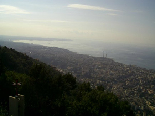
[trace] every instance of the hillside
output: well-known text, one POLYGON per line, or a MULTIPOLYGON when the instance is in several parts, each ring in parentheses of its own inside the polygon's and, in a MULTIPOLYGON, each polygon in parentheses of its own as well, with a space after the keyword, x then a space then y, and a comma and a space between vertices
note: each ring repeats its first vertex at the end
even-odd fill
POLYGON ((58 116, 62 116, 66 115, 71 116, 86 116, 84 115, 97 116, 101 115, 108 116, 118 116, 123 115, 132 116, 133 114, 130 106, 128 102, 120 100, 112 93, 104 91, 104 86, 99 86, 95 89, 91 88, 89 83, 80 83, 82 84, 76 82, 76 78, 69 74, 61 74, 57 69, 47 65, 37 60, 31 58, 26 55, 16 51, 14 49, 5 47, 0 47, 0 93, 4 93, 0 95, 0 106, 1 110, 0 115, 7 115, 8 105, 8 96, 15 95, 15 89, 12 85, 12 82, 15 82, 15 79, 17 79, 23 84, 19 88, 19 93, 25 95, 25 116, 32 116, 36 115, 41 116, 48 116, 53 115, 58 116))
POLYGON ((120 99, 129 101, 132 106, 132 108, 139 112, 143 113, 143 111, 144 111, 148 112, 146 113, 152 115, 153 111, 155 115, 155 95, 154 97, 155 91, 155 70, 150 70, 131 65, 125 65, 121 63, 116 62, 113 60, 108 58, 98 57, 94 57, 86 55, 80 54, 75 53, 68 50, 59 48, 42 46, 30 44, 19 43, 7 42, 3 42, 2 45, 6 45, 6 46, 15 48, 16 49, 21 52, 25 53, 30 56, 36 59, 36 58, 45 63, 56 67, 61 71, 65 73, 70 72, 76 77, 78 81, 84 82, 90 82, 91 86, 91 87, 95 87, 99 85, 103 85, 105 89, 106 90, 111 91, 120 98, 120 99))

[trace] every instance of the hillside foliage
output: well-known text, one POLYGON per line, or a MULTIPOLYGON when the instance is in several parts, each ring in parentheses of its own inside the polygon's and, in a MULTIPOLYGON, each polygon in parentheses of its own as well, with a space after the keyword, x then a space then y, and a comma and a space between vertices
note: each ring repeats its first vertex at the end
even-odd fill
POLYGON ((0 94, 1 92, 0 99, 0 115, 8 115, 8 104, 9 106, 8 100, 9 96, 15 96, 15 88, 12 84, 16 79, 23 84, 18 87, 18 92, 25 96, 25 116, 35 116, 33 115, 42 116, 121 116, 123 115, 130 116, 134 115, 128 102, 119 100, 117 96, 112 93, 104 91, 104 89, 102 86, 98 86, 96 89, 92 89, 89 83, 78 83, 73 75, 69 73, 67 74, 63 74, 58 71, 54 68, 39 61, 31 58, 26 55, 16 51, 14 49, 10 49, 6 47, 0 47, 0 94))

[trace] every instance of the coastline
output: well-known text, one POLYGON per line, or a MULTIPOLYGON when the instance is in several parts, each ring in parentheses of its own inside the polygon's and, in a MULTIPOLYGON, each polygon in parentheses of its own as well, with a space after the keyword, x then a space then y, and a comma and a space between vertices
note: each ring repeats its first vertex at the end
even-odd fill
POLYGON ((106 46, 106 43, 103 43, 103 46, 99 45, 100 46, 96 47, 98 45, 91 45, 89 44, 76 41, 42 41, 32 40, 34 41, 26 40, 14 40, 13 42, 27 43, 32 44, 40 45, 50 47, 56 47, 64 49, 67 49, 73 52, 75 52, 81 54, 85 54, 96 57, 103 57, 103 51, 105 56, 107 53, 107 57, 112 59, 116 62, 122 63, 128 65, 136 65, 136 66, 148 69, 154 69, 155 71, 155 65, 154 61, 155 57, 155 51, 151 50, 150 50, 146 48, 140 47, 142 48, 138 48, 131 46, 120 46, 116 44, 115 45, 113 43, 110 45, 109 42, 106 46), (114 45, 115 46, 111 47, 112 45, 114 45), (109 49, 108 46, 110 46, 110 47, 109 49))

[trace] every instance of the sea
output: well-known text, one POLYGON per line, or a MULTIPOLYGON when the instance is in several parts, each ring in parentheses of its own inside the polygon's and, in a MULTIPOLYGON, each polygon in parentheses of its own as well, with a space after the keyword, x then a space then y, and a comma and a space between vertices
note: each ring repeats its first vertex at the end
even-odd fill
POLYGON ((15 40, 12 42, 19 42, 32 44, 36 44, 45 46, 50 47, 55 47, 67 49, 73 52, 75 52, 79 54, 85 54, 96 57, 105 57, 110 58, 117 62, 123 63, 129 65, 135 65, 142 68, 151 69, 155 70, 155 46, 146 46, 130 44, 118 43, 109 42, 97 41, 87 40, 81 41, 75 40, 57 41, 49 41, 31 40, 15 40))

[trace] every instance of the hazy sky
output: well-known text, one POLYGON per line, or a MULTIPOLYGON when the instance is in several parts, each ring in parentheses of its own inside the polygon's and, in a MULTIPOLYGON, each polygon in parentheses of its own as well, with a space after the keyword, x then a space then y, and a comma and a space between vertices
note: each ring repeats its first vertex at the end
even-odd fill
POLYGON ((0 0, 0 35, 6 35, 36 37, 56 38, 75 39, 79 39, 80 41, 85 40, 89 40, 117 42, 134 43, 138 44, 155 45, 155 0, 0 0))

